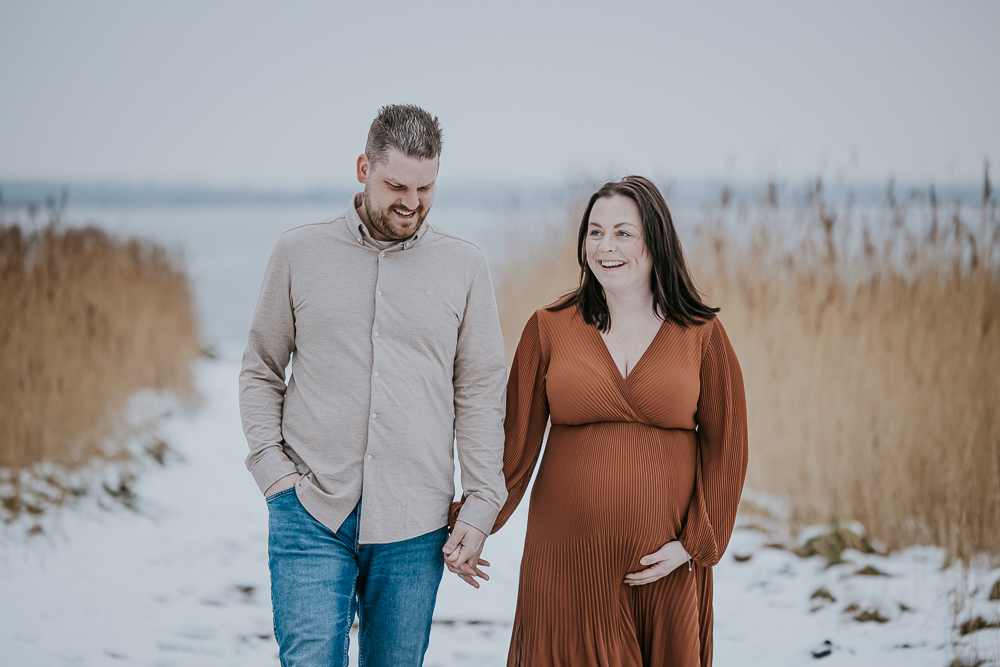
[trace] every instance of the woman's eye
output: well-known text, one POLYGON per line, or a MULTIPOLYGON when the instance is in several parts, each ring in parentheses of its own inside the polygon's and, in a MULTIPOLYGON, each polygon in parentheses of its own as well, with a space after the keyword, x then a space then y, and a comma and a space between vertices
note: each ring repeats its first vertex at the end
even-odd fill
POLYGON ((595 237, 599 236, 600 235, 600 231, 598 230, 591 230, 590 235, 590 236, 595 237))
POLYGON ((627 232, 622 230, 618 232, 618 235, 621 236, 626 237, 624 236, 629 236, 631 235, 627 232))

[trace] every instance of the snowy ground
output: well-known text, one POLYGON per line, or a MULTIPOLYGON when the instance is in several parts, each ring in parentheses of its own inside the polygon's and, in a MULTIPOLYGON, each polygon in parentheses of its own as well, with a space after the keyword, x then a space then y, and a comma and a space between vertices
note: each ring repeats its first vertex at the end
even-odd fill
MULTIPOLYGON (((204 401, 199 410, 167 419, 158 432, 177 454, 162 467, 147 459, 135 480, 136 511, 104 499, 105 510, 91 497, 41 519, 42 533, 26 535, 33 520, 21 519, 0 530, 0 658, 2 665, 234 665, 278 665, 271 621, 266 554, 266 508, 242 462, 246 448, 240 427, 237 400, 238 357, 231 350, 220 360, 199 362, 198 381, 204 401)), ((965 576, 958 565, 942 571, 943 552, 919 547, 886 557, 845 552, 848 563, 828 568, 820 557, 803 559, 786 551, 763 546, 771 539, 757 530, 740 527, 716 573, 716 665, 923 665, 945 667, 958 655, 973 665, 975 657, 1000 664, 1000 630, 983 630, 961 637, 952 627, 973 617, 1000 620, 1000 602, 989 602, 990 589, 1000 577, 1000 570, 974 569, 965 576), (868 564, 891 576, 861 576, 854 573, 868 564), (866 611, 889 619, 884 623, 853 620, 866 611), (819 587, 827 590, 835 601, 810 598, 819 587)), ((485 557, 492 562, 492 580, 477 592, 447 573, 441 587, 426 665, 505 665, 526 514, 523 506, 504 530, 487 542, 485 557)))

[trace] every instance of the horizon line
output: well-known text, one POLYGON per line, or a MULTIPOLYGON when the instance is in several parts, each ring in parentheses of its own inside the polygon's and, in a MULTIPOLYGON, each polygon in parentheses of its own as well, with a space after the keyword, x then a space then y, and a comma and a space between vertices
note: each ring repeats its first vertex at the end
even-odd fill
MULTIPOLYGON (((287 205, 338 202, 361 190, 360 184, 332 184, 301 186, 214 185, 194 183, 50 180, 42 179, 0 179, 0 208, 63 208, 68 205, 98 207, 225 205, 287 205)), ((671 200, 689 203, 705 203, 721 198, 738 198, 767 193, 773 187, 779 197, 825 194, 836 199, 847 198, 869 202, 891 196, 903 198, 928 195, 932 187, 939 200, 983 203, 995 197, 996 190, 985 176, 977 182, 937 183, 895 179, 846 181, 825 179, 820 176, 804 179, 651 178, 671 200)), ((577 197, 600 186, 604 181, 582 177, 549 183, 485 182, 466 182, 438 184, 436 198, 450 204, 484 204, 513 200, 558 202, 577 197)))

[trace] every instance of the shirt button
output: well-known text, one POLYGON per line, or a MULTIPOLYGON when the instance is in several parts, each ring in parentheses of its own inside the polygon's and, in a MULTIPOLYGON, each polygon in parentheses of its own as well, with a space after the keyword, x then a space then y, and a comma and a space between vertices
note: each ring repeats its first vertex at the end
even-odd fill
POLYGON ((373 413, 372 416, 373 419, 376 419, 377 417, 377 413, 373 413))
POLYGON ((375 333, 374 331, 374 336, 377 337, 379 336, 379 332, 377 330, 375 333))
POLYGON ((382 291, 380 289, 378 292, 377 290, 377 295, 380 296, 382 295, 382 291))
POLYGON ((385 256, 385 252, 383 251, 381 251, 380 254, 381 257, 384 257, 385 256))
POLYGON ((374 376, 377 377, 379 376, 379 372, 375 371, 377 372, 374 372, 374 376))
POLYGON ((410 247, 410 243, 408 242, 407 241, 404 245, 404 248, 408 248, 410 247))
POLYGON ((371 460, 373 458, 371 454, 370 454, 365 457, 369 460, 371 460))

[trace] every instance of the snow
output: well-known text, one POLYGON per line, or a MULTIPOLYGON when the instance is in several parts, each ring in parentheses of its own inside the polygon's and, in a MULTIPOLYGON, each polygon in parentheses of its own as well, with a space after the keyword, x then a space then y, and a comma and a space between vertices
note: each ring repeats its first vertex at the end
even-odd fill
MULTIPOLYGON (((220 359, 199 361, 196 371, 202 402, 196 410, 178 411, 158 424, 156 435, 172 448, 163 467, 146 457, 135 470, 136 510, 88 495, 71 506, 42 517, 42 534, 28 535, 29 520, 19 519, 0 531, 0 663, 14 665, 277 665, 277 648, 273 638, 266 553, 267 509, 243 463, 246 447, 240 424, 237 397, 238 350, 228 350, 220 359)), ((983 565, 966 571, 958 564, 942 570, 944 553, 937 548, 915 547, 886 557, 845 551, 846 563, 827 568, 820 557, 803 559, 787 551, 765 547, 769 537, 752 528, 739 527, 715 575, 716 665, 947 665, 956 657, 999 660, 1000 630, 981 630, 961 638, 952 627, 977 615, 991 622, 1000 618, 1000 603, 986 599, 1000 572, 983 565), (887 623, 855 621, 843 610, 850 604, 885 615, 887 623), (890 576, 860 576, 853 573, 869 564, 890 576), (828 589, 835 602, 809 599, 821 587, 828 589), (812 655, 829 647, 830 655, 816 659, 812 655)), ((515 603, 521 547, 526 523, 526 502, 500 534, 489 538, 484 554, 492 577, 478 592, 446 572, 441 586, 425 665, 505 665, 515 603)))

